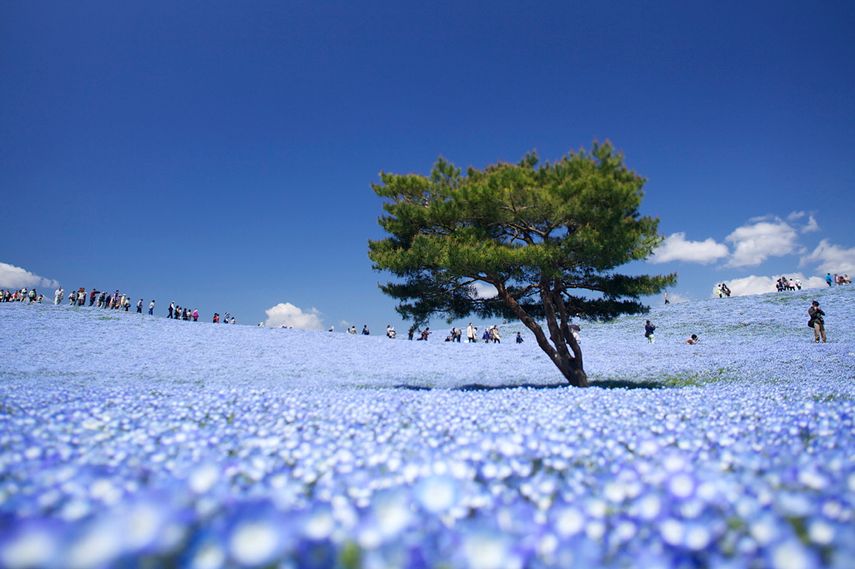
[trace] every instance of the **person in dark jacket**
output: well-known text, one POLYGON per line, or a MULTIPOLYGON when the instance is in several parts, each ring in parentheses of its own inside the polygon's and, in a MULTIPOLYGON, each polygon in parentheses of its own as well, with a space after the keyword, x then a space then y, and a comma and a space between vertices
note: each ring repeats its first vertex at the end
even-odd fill
POLYGON ((814 330, 815 343, 819 343, 821 338, 823 343, 826 343, 826 333, 824 325, 824 319, 825 313, 820 307, 818 301, 814 300, 808 311, 810 318, 808 325, 814 330))
POLYGON ((654 343, 654 333, 656 326, 652 324, 650 320, 646 320, 644 336, 647 338, 649 343, 654 343))

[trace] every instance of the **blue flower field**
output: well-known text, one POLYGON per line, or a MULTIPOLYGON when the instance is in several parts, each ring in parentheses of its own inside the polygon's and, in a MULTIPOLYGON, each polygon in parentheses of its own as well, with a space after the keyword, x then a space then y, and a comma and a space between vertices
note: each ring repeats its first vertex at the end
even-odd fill
POLYGON ((840 288, 711 300, 653 308, 650 315, 582 326, 582 344, 592 388, 570 389, 527 333, 521 346, 511 341, 520 324, 501 325, 503 344, 445 343, 441 332, 425 343, 333 333, 192 323, 95 309, 47 305, 0 304, 0 567, 195 567, 440 568, 706 567, 849 568, 855 558, 855 402, 855 287, 840 288), (817 298, 827 314, 828 344, 814 344, 806 309, 817 298), (657 325, 654 344, 643 338, 646 317, 657 325), (699 334, 700 345, 684 344, 691 333, 699 334))

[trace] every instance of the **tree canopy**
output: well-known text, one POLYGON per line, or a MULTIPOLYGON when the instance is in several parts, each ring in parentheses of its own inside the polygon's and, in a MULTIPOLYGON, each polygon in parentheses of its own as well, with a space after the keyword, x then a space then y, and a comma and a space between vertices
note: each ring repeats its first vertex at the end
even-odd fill
POLYGON ((534 334, 538 344, 572 385, 587 386, 581 350, 571 331, 571 319, 607 320, 622 314, 642 313, 648 310, 639 297, 657 293, 675 282, 675 275, 627 275, 614 272, 618 266, 647 258, 662 239, 657 233, 658 219, 639 214, 645 179, 626 168, 623 158, 608 142, 568 154, 557 161, 541 163, 535 153, 528 154, 517 164, 497 163, 480 170, 471 167, 465 172, 440 157, 429 175, 380 173, 380 183, 372 184, 373 191, 384 200, 384 214, 378 220, 388 237, 369 242, 369 256, 376 270, 390 271, 398 279, 380 286, 383 292, 398 300, 397 310, 402 317, 422 324, 435 315, 451 320, 468 316, 517 318, 534 334), (475 286, 478 282, 492 285, 498 293, 492 298, 479 297, 475 286))

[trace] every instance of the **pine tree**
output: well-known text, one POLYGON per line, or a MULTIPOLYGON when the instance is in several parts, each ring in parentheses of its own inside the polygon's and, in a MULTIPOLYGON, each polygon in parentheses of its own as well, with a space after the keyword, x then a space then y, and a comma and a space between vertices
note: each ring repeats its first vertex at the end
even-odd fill
POLYGON ((538 344, 572 386, 587 386, 582 350, 572 334, 571 319, 608 320, 622 314, 639 314, 648 310, 639 297, 658 293, 675 282, 675 275, 628 275, 615 272, 616 267, 647 258, 662 239, 657 233, 658 219, 639 215, 645 179, 626 168, 622 157, 608 142, 569 154, 554 163, 540 163, 536 154, 526 155, 519 164, 498 163, 481 170, 471 168, 465 173, 440 157, 429 175, 380 173, 380 183, 371 185, 375 193, 385 200, 379 223, 389 236, 369 243, 369 256, 376 270, 389 271, 398 279, 380 286, 383 291, 399 301, 397 310, 402 317, 422 323, 439 314, 450 321, 470 315, 519 319, 534 335, 538 344), (498 295, 488 298, 478 297, 475 286, 478 282, 494 286, 498 295))

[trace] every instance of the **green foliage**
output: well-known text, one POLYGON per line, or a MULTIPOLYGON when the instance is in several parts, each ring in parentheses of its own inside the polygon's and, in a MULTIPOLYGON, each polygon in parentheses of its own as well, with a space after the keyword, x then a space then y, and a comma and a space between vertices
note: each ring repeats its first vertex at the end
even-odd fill
POLYGON ((519 318, 536 333, 533 320, 547 320, 554 349, 562 350, 557 343, 576 344, 565 338, 571 316, 602 320, 647 310, 638 300, 640 296, 657 293, 674 282, 675 276, 631 276, 614 273, 615 267, 648 257, 661 240, 657 233, 658 219, 639 215, 644 179, 628 169, 609 143, 595 144, 590 152, 580 150, 552 163, 540 163, 535 154, 526 155, 519 164, 498 163, 481 170, 470 168, 466 173, 440 158, 429 175, 380 173, 380 182, 371 187, 385 201, 379 222, 389 237, 369 243, 369 256, 377 270, 389 271, 399 279, 381 286, 383 291, 399 301, 397 310, 403 317, 421 323, 438 314, 450 320, 474 313, 483 317, 519 318), (473 285, 479 282, 492 285, 500 292, 496 298, 479 298, 473 285))

